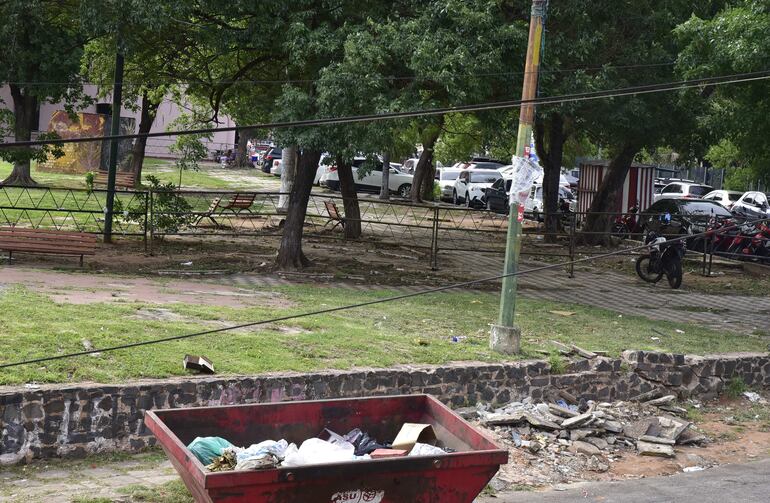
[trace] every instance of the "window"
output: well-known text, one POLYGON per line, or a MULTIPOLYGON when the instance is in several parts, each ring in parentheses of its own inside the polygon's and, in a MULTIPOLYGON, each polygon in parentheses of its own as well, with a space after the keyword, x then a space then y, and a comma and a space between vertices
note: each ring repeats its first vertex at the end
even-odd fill
POLYGON ((755 203, 753 196, 747 196, 743 201, 745 204, 754 205, 755 203))
POLYGON ((442 170, 441 173, 441 180, 448 180, 446 181, 456 180, 460 173, 460 172, 456 171, 452 171, 442 170))
POLYGON ((728 193, 728 197, 729 201, 734 202, 738 201, 740 199, 741 195, 742 194, 734 193, 728 193))
POLYGON ((708 186, 704 186, 694 185, 689 187, 689 194, 697 197, 702 196, 707 193, 713 190, 713 188, 708 186))
POLYGON ((505 184, 506 189, 506 192, 510 192, 511 187, 512 183, 512 180, 508 179, 505 184))
POLYGON ((670 184, 662 189, 661 193, 664 194, 682 193, 682 190, 681 185, 677 184, 670 184))
POLYGON ((468 179, 468 173, 466 172, 464 172, 459 175, 459 181, 462 183, 467 183, 468 179))
POLYGON ((493 189, 498 190, 502 188, 503 186, 504 180, 502 179, 500 179, 496 181, 492 186, 493 189))
POLYGON ((496 172, 471 172, 470 179, 471 183, 492 183, 501 178, 500 174, 496 172))

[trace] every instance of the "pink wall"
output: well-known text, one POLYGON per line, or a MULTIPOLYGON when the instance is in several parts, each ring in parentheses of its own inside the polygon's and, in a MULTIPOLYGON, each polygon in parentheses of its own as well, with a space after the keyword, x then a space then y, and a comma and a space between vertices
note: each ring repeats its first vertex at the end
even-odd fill
MULTIPOLYGON (((165 100, 160 107, 152 128, 151 132, 161 132, 166 131, 170 124, 184 112, 184 108, 169 100, 165 100)), ((168 149, 168 146, 174 141, 172 137, 149 138, 146 152, 148 156, 157 157, 175 157, 168 149)), ((235 148, 235 132, 226 132, 214 133, 211 140, 204 141, 210 151, 235 148)), ((55 111, 63 109, 63 103, 43 103, 40 107, 40 130, 47 130, 50 119, 55 111)), ((8 86, 1 86, 0 91, 0 98, 4 101, 0 104, 2 108, 12 109, 13 104, 8 86)), ((125 109, 120 112, 122 117, 134 117, 138 130, 140 112, 125 109)), ((215 127, 231 127, 236 124, 228 117, 220 115, 220 123, 215 127)), ((88 84, 84 89, 89 96, 96 96, 98 87, 88 84)), ((79 111, 91 113, 96 113, 96 104, 85 107, 79 111)), ((111 103, 111 98, 109 97, 97 99, 98 103, 111 103)), ((11 141, 13 138, 5 138, 5 141, 11 141)))

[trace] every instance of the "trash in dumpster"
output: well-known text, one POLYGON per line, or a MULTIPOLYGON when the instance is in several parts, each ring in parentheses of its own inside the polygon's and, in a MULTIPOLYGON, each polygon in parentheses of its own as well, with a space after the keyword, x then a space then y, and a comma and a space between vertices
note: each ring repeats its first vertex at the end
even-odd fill
MULTIPOLYGON (((186 485, 199 501, 214 503, 298 501, 305 503, 328 503, 333 500, 352 503, 395 503, 408 502, 435 503, 467 503, 472 502, 509 456, 486 436, 466 423, 443 404, 429 395, 382 397, 289 402, 145 411, 145 424, 155 435, 186 485), (207 469, 184 445, 198 436, 217 435, 241 446, 258 443, 265 439, 285 439, 290 443, 285 454, 288 459, 297 446, 327 428, 337 432, 353 432, 342 436, 349 456, 354 442, 362 440, 364 432, 381 442, 393 440, 405 422, 432 424, 435 433, 442 436, 435 442, 448 449, 441 455, 415 455, 411 457, 394 457, 361 462, 355 460, 305 466, 289 467, 282 463, 273 469, 236 470, 216 473, 207 469)), ((311 443, 320 442, 339 447, 317 438, 311 443)))
POLYGON ((223 450, 222 455, 215 458, 210 464, 206 465, 207 469, 212 472, 229 471, 235 469, 237 465, 236 453, 234 448, 227 448, 223 450))
POLYGON ((418 442, 429 444, 436 444, 436 436, 432 426, 430 424, 412 423, 404 423, 392 444, 392 448, 397 449, 402 449, 410 451, 414 445, 418 442))
POLYGON ((391 449, 375 449, 370 455, 372 459, 386 458, 395 457, 399 457, 407 455, 407 450, 391 449))
POLYGON ((207 465, 211 464, 214 460, 216 458, 222 455, 225 449, 235 447, 228 440, 218 437, 196 437, 187 447, 198 459, 202 464, 207 465))
POLYGON ((286 451, 286 456, 281 466, 286 467, 292 467, 319 464, 345 462, 353 461, 361 459, 371 459, 369 455, 361 456, 355 456, 355 447, 347 441, 337 441, 333 443, 328 441, 317 438, 311 438, 304 441, 298 450, 295 444, 291 444, 286 451))
POLYGON ((428 456, 446 454, 446 451, 438 447, 428 444, 419 443, 415 443, 408 455, 411 456, 428 456))
POLYGON ((286 440, 282 439, 279 441, 267 440, 251 446, 242 450, 236 449, 236 457, 237 461, 236 470, 262 469, 276 467, 284 458, 289 445, 286 440))

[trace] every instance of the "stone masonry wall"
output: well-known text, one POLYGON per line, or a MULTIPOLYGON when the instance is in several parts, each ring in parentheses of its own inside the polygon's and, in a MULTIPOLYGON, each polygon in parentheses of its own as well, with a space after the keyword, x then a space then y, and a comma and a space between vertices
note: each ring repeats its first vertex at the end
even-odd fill
POLYGON ((427 393, 454 407, 472 405, 478 402, 504 403, 529 396, 537 400, 555 398, 566 392, 574 397, 605 401, 651 398, 664 393, 675 393, 683 398, 693 396, 708 398, 718 395, 730 378, 739 377, 750 386, 770 386, 770 356, 762 354, 742 354, 705 357, 635 351, 624 353, 621 359, 598 358, 570 363, 563 374, 553 374, 545 361, 524 361, 499 364, 465 363, 442 366, 402 366, 389 369, 370 369, 296 374, 292 373, 234 377, 193 377, 134 382, 121 385, 82 384, 76 385, 47 385, 38 387, 0 387, 0 465, 60 456, 83 456, 89 453, 122 450, 137 450, 154 444, 155 440, 143 425, 144 410, 153 409, 366 396, 427 393))

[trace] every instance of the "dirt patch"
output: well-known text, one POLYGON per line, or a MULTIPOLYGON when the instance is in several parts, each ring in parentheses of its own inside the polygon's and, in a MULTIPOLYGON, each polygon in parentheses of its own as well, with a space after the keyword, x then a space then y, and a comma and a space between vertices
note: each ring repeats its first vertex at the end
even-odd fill
POLYGON ((166 280, 158 278, 133 278, 102 275, 57 272, 48 270, 13 268, 4 268, 1 280, 3 285, 20 284, 34 291, 47 295, 58 303, 84 304, 104 302, 140 302, 153 304, 184 303, 202 305, 215 305, 237 308, 256 306, 264 306, 280 308, 292 307, 294 304, 279 293, 234 287, 224 283, 227 279, 219 279, 220 282, 177 280, 166 280))

